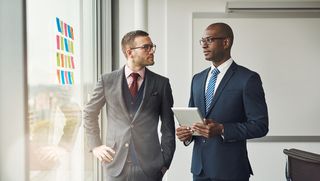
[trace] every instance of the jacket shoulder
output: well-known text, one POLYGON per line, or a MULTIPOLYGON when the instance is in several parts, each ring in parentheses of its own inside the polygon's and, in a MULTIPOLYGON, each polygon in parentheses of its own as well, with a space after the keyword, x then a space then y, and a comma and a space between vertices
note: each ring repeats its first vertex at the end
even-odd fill
POLYGON ((112 85, 116 83, 119 79, 120 78, 122 78, 123 72, 123 71, 121 68, 120 70, 116 70, 111 72, 102 74, 100 78, 104 85, 112 85))
POLYGON ((207 76, 209 69, 210 71, 210 66, 209 68, 207 68, 198 73, 196 73, 193 77, 193 79, 205 76, 207 76))
POLYGON ((102 74, 101 77, 105 79, 107 78, 116 76, 120 74, 120 76, 123 72, 123 70, 121 69, 117 70, 115 70, 111 72, 102 74))
POLYGON ((169 81, 169 78, 166 77, 156 73, 148 69, 146 69, 146 75, 152 77, 154 78, 152 79, 156 79, 162 81, 169 81))
POLYGON ((246 67, 240 65, 236 65, 236 67, 237 73, 243 76, 248 77, 254 76, 258 76, 260 75, 256 72, 246 67))

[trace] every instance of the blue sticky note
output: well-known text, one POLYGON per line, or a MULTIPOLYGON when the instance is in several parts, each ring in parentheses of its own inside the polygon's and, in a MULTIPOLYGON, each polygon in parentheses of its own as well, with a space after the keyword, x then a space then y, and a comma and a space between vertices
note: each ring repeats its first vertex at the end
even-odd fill
POLYGON ((65 82, 65 74, 63 70, 61 70, 61 82, 64 86, 65 82))
POLYGON ((68 53, 69 52, 68 41, 65 37, 64 40, 65 49, 68 53))
POLYGON ((72 38, 70 26, 68 25, 67 24, 68 29, 67 27, 68 31, 68 37, 71 38, 72 38))
POLYGON ((60 21, 58 17, 56 17, 56 22, 58 31, 61 33, 62 33, 61 26, 60 25, 60 21))
POLYGON ((69 84, 73 84, 71 74, 71 72, 68 72, 68 76, 69 84))

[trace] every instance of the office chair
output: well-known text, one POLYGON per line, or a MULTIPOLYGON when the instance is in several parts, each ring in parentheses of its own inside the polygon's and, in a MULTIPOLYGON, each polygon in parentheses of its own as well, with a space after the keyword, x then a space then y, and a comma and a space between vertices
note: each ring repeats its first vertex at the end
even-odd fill
POLYGON ((284 149, 283 151, 288 157, 286 167, 286 175, 287 181, 320 181, 320 155, 318 154, 308 152, 296 149, 284 149))

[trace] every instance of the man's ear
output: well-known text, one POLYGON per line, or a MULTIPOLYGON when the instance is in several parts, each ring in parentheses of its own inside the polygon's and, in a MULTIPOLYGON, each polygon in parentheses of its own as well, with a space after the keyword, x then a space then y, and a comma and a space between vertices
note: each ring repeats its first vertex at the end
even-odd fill
POLYGON ((224 48, 229 49, 231 45, 231 42, 229 38, 226 38, 224 41, 224 48))
POLYGON ((126 55, 128 58, 132 56, 133 50, 129 48, 127 49, 126 49, 125 53, 126 51, 126 55))

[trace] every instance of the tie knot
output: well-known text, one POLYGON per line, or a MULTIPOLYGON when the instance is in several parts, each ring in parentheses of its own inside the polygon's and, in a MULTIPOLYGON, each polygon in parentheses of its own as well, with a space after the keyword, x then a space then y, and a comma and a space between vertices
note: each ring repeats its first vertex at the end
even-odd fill
POLYGON ((211 72, 212 75, 217 75, 221 72, 216 68, 214 68, 211 72))
POLYGON ((131 77, 132 77, 134 81, 136 81, 140 75, 137 73, 131 73, 131 77))

